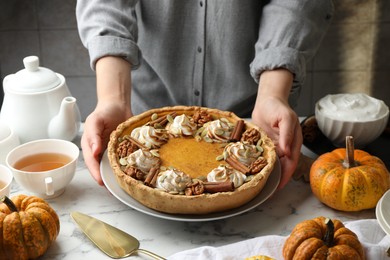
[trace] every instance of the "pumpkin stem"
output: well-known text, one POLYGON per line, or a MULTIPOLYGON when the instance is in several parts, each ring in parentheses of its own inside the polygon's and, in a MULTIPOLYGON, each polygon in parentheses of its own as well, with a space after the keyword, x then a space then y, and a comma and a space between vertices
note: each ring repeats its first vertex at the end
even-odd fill
POLYGON ((351 136, 346 136, 346 157, 343 163, 344 167, 347 168, 351 168, 357 166, 357 162, 354 159, 354 144, 353 137, 351 136))
POLYGON ((326 246, 330 248, 331 247, 333 246, 334 232, 334 225, 331 219, 330 218, 326 218, 325 221, 325 223, 327 227, 326 232, 323 238, 323 240, 326 246))
POLYGON ((11 199, 10 199, 6 196, 2 196, 0 200, 1 202, 6 204, 9 209, 13 212, 18 212, 18 210, 14 203, 13 203, 11 199))

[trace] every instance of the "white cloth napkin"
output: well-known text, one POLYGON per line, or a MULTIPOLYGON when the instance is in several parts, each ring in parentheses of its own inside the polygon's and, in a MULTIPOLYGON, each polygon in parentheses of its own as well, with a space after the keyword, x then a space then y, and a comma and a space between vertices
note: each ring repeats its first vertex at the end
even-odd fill
MULTIPOLYGON (((244 259, 247 257, 259 255, 265 255, 278 260, 283 259, 282 250, 284 243, 287 238, 288 237, 272 235, 268 235, 247 240, 219 247, 205 246, 180 252, 168 257, 169 260, 180 260, 184 259, 189 260, 205 260, 209 259, 216 260, 229 260, 244 259)), ((373 260, 390 259, 387 255, 387 250, 390 246, 390 237, 386 235, 379 225, 376 219, 367 219, 365 220, 361 220, 345 222, 345 226, 355 233, 364 247, 366 255, 366 259, 373 260)))

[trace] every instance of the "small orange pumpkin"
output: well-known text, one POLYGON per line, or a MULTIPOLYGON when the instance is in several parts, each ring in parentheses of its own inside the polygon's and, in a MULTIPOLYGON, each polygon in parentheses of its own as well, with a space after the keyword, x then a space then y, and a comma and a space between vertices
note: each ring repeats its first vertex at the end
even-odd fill
POLYGON ((390 187, 390 175, 384 163, 377 157, 371 155, 365 151, 354 149, 353 138, 349 135, 346 139, 346 149, 340 148, 324 154, 315 160, 310 169, 310 183, 312 191, 317 198, 323 203, 332 208, 344 211, 361 211, 359 210, 374 208, 381 197, 390 187))
POLYGON ((5 196, 1 198, 0 207, 0 259, 6 259, 11 260, 16 259, 20 260, 35 259, 43 255, 59 234, 60 224, 58 216, 45 200, 34 196, 18 195, 10 199, 5 196))
POLYGON ((344 226, 343 223, 338 220, 333 220, 321 216, 310 220, 306 220, 296 225, 285 242, 283 249, 283 256, 285 260, 298 259, 323 259, 334 260, 338 259, 365 260, 365 255, 364 250, 356 234, 344 226))

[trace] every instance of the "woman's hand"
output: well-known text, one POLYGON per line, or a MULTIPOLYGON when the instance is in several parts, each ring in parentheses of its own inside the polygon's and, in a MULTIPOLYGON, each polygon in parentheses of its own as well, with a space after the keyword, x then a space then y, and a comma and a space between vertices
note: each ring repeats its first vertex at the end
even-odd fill
POLYGON ((95 109, 87 118, 84 125, 84 130, 81 141, 81 145, 85 162, 85 163, 94 179, 97 181, 99 185, 103 185, 100 170, 100 161, 109 141, 110 134, 116 128, 118 124, 128 119, 131 115, 129 108, 109 102, 111 103, 100 103, 95 109))
POLYGON ((292 83, 292 74, 286 70, 276 70, 263 72, 260 79, 258 95, 252 115, 253 122, 261 127, 269 136, 274 142, 276 147, 276 151, 281 163, 282 172, 282 176, 279 188, 284 187, 291 178, 297 166, 303 139, 299 121, 297 115, 290 107, 288 103, 288 96, 292 83))
POLYGON ((130 72, 131 68, 130 64, 121 57, 116 57, 109 56, 99 59, 96 64, 97 92, 98 102, 96 108, 87 118, 84 126, 84 130, 81 143, 85 163, 94 179, 102 186, 103 183, 100 172, 100 160, 107 146, 111 132, 122 122, 132 116, 130 106, 131 76, 130 72))

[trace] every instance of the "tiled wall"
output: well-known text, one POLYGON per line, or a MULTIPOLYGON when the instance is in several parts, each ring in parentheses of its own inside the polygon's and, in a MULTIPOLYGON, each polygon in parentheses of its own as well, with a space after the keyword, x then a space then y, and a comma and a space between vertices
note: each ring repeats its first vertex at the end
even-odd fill
MULTIPOLYGON (((336 0, 336 14, 330 29, 313 61, 308 64, 308 75, 297 110, 300 115, 308 115, 313 113, 315 102, 327 93, 352 92, 363 92, 382 99, 390 106, 390 52, 386 46, 390 46, 390 0, 336 0)), ((77 0, 1 0, 0 5, 0 70, 1 80, 10 73, 14 73, 23 67, 22 62, 23 57, 30 55, 39 55, 42 65, 62 74, 66 77, 71 93, 77 98, 83 119, 91 112, 96 103, 95 82, 94 74, 89 67, 88 53, 79 40, 74 12, 77 0)))
POLYGON ((390 106, 390 56, 389 48, 390 44, 390 1, 386 0, 335 0, 336 13, 332 24, 316 56, 308 68, 308 79, 301 97, 301 102, 298 108, 299 114, 305 114, 312 113, 316 101, 323 96, 329 93, 354 92, 362 92, 384 100, 387 105, 390 106))
POLYGON ((1 0, 0 5, 0 66, 1 80, 10 73, 14 73, 23 68, 23 58, 30 55, 35 55, 39 56, 41 65, 61 74, 65 76, 69 88, 72 95, 76 97, 83 119, 93 110, 96 102, 95 79, 94 72, 90 69, 89 62, 88 52, 81 43, 78 34, 75 13, 76 0, 1 0))

